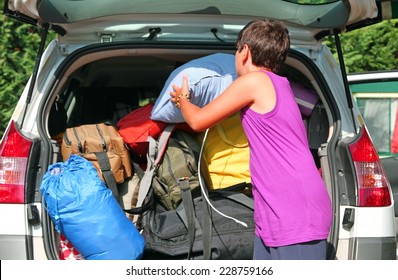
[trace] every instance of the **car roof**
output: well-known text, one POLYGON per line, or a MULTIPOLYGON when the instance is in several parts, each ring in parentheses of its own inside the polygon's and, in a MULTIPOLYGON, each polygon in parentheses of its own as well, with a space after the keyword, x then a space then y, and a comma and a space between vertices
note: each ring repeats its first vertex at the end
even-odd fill
MULTIPOLYGON (((372 93, 376 98, 375 94, 392 93, 398 93, 398 70, 385 70, 383 71, 374 71, 359 73, 353 73, 347 75, 347 79, 350 85, 350 89, 352 93, 356 94, 361 93, 372 93)), ((365 95, 369 97, 373 95, 365 95)))
POLYGON ((347 78, 350 83, 356 83, 370 81, 383 80, 387 80, 398 79, 398 70, 380 70, 378 71, 373 71, 357 73, 351 73, 347 75, 347 78))

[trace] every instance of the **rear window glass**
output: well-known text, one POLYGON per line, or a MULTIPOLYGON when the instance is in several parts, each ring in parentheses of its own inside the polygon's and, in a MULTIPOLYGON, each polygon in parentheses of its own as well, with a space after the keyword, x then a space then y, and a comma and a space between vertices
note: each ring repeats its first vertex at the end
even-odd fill
POLYGON ((364 119, 369 132, 379 154, 384 155, 398 154, 398 135, 397 110, 398 98, 357 98, 357 103, 364 119))
POLYGON ((366 125, 378 152, 380 156, 398 155, 398 81, 379 81, 377 82, 369 82, 350 85, 351 90, 364 119, 366 125))

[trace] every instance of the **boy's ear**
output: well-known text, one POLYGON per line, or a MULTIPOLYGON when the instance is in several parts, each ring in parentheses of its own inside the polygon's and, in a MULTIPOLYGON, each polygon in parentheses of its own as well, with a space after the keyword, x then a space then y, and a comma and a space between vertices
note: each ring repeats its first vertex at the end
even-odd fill
POLYGON ((246 63, 251 55, 250 49, 247 44, 244 44, 243 48, 242 49, 242 60, 245 64, 246 63))

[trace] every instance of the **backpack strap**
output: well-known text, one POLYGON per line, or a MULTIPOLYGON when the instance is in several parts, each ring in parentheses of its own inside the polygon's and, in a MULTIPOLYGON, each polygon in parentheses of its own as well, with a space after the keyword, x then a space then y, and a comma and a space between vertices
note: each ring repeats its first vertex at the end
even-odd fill
POLYGON ((102 152, 95 152, 96 157, 97 157, 100 168, 101 173, 107 186, 112 192, 116 199, 119 200, 119 195, 115 178, 113 173, 111 169, 111 167, 108 156, 106 151, 102 152))
POLYGON ((153 195, 152 196, 152 191, 151 189, 148 193, 148 198, 149 198, 147 202, 141 206, 139 207, 135 207, 131 209, 121 209, 125 212, 132 215, 140 215, 145 212, 153 208, 153 207, 155 203, 155 199, 153 195))
POLYGON ((225 198, 229 199, 246 207, 250 209, 254 210, 254 203, 253 199, 242 193, 231 191, 218 190, 213 192, 219 194, 225 198))
POLYGON ((195 239, 195 235, 202 235, 203 255, 203 260, 211 260, 212 229, 212 223, 211 210, 206 200, 201 197, 196 198, 195 201, 202 200, 202 209, 202 228, 195 214, 195 210, 192 197, 191 190, 189 186, 189 181, 184 178, 178 179, 181 190, 182 204, 179 205, 176 210, 177 213, 186 227, 187 227, 190 244, 187 259, 190 259, 195 239))
POLYGON ((144 171, 138 163, 133 160, 132 161, 132 165, 134 169, 135 172, 140 180, 142 179, 144 175, 144 171))
POLYGON ((203 256, 204 260, 209 260, 211 259, 211 255, 212 233, 212 212, 207 200, 202 198, 202 228, 203 234, 202 232, 203 248, 203 256))
POLYGON ((188 232, 189 240, 189 249, 187 259, 189 260, 191 256, 192 251, 195 239, 195 235, 198 228, 198 236, 200 233, 200 226, 196 218, 192 195, 189 183, 189 178, 184 177, 178 179, 181 191, 182 205, 183 203, 183 209, 178 206, 176 211, 179 216, 182 220, 187 228, 188 232))
MULTIPOLYGON (((161 160, 164 153, 167 147, 168 140, 175 127, 175 124, 169 124, 164 130, 161 135, 157 141, 150 136, 148 137, 149 147, 147 155, 147 167, 145 172, 141 179, 140 184, 136 207, 141 207, 146 197, 149 192, 151 186, 154 173, 156 168, 161 160)), ((133 219, 134 223, 138 218, 136 215, 133 219)))

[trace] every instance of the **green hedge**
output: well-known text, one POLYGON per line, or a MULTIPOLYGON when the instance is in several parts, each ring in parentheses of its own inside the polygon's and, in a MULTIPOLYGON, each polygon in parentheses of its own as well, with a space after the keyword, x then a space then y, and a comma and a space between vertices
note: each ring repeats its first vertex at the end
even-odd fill
MULTIPOLYGON (((341 37, 341 43, 344 56, 344 60, 347 73, 383 70, 389 70, 398 69, 398 20, 390 20, 388 21, 384 21, 375 25, 345 33, 341 37)), ((337 58, 333 42, 334 38, 329 38, 327 43, 337 58)))
POLYGON ((40 41, 40 30, 36 27, 20 23, 1 14, 0 17, 0 64, 2 68, 0 72, 0 137, 1 137, 13 112, 15 106, 32 72, 37 53, 38 48, 40 41))

